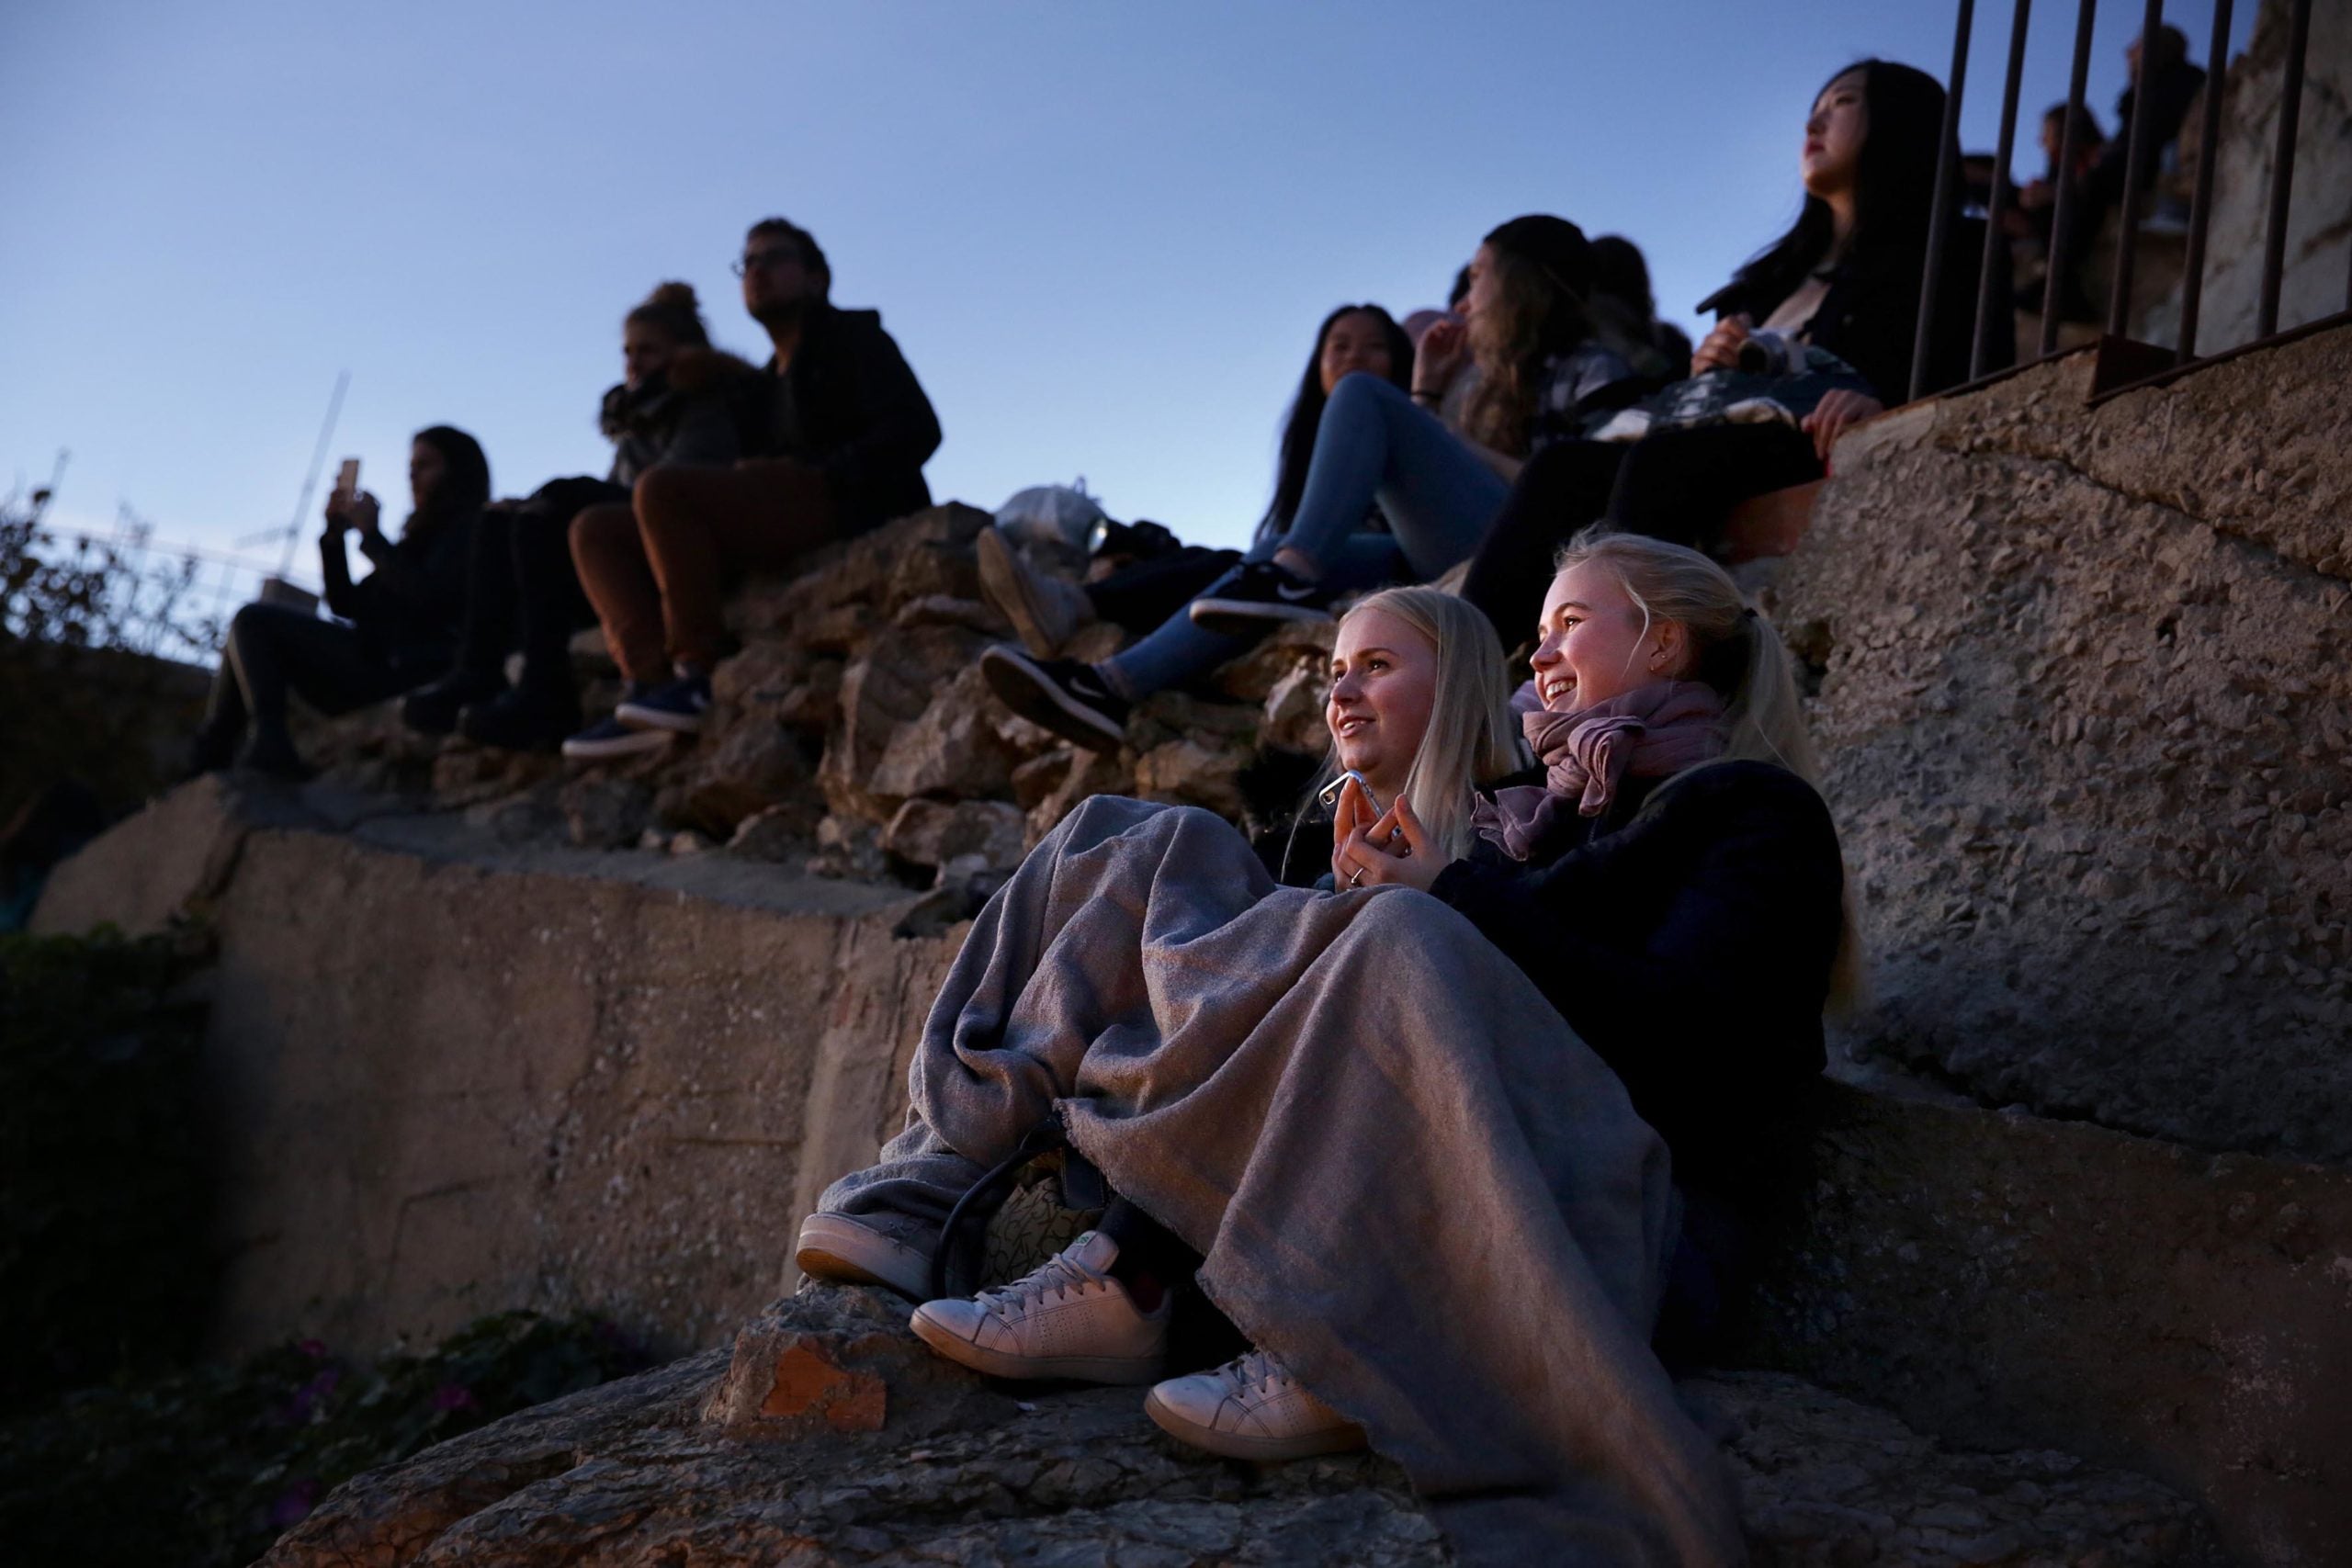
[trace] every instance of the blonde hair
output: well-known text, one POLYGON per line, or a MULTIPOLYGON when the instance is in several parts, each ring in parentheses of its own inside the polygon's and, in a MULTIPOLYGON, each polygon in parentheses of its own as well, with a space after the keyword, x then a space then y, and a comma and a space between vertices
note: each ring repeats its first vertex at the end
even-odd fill
MULTIPOLYGON (((1726 570, 1707 557, 1682 545, 1595 526, 1577 535, 1555 557, 1555 574, 1591 563, 1606 569, 1643 614, 1645 637, 1654 620, 1676 622, 1690 635, 1693 656, 1692 677, 1715 688, 1726 701, 1724 749, 1715 761, 1755 760, 1777 763, 1820 790, 1823 781, 1821 765, 1804 719, 1791 657, 1772 624, 1750 608, 1726 570)), ((1863 958, 1849 875, 1842 897, 1840 942, 1830 977, 1829 1010, 1843 1016, 1859 1007, 1864 992, 1863 958)))
MULTIPOLYGON (((1463 599, 1430 587, 1412 586, 1383 590, 1358 602, 1341 615, 1340 623, 1374 609, 1396 618, 1430 640, 1437 653, 1437 676, 1429 719, 1401 793, 1442 854, 1448 862, 1466 854, 1474 840, 1471 820, 1476 784, 1508 774, 1517 764, 1503 651, 1494 628, 1484 614, 1463 599)), ((1335 743, 1320 777, 1326 782, 1340 772, 1335 743)))

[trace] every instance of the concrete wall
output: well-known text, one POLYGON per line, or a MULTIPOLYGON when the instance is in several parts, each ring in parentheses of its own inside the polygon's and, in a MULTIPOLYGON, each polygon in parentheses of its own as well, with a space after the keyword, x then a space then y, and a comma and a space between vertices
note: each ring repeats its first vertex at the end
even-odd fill
POLYGON ((210 783, 175 796, 70 863, 40 910, 43 930, 72 929, 107 911, 139 925, 195 897, 209 907, 220 943, 208 1049, 224 1139, 221 1235, 228 1268, 212 1340, 224 1352, 311 1333, 354 1348, 442 1334, 483 1313, 519 1306, 604 1312, 671 1350, 714 1345, 785 1288, 797 1222, 824 1179, 871 1156, 902 1102, 903 1065, 957 936, 894 937, 910 897, 897 891, 807 880, 744 863, 500 850, 452 822, 395 818, 329 833, 273 800, 245 807, 210 783))
POLYGON ((1779 587, 1776 612, 1798 646, 1825 667, 1813 719, 1868 929, 1880 1003, 1853 1048, 1936 1074, 1991 1105, 2014 1103, 2206 1146, 2352 1161, 2352 666, 2344 656, 2352 606, 2352 329, 2341 329, 2202 369, 2171 385, 2084 407, 2089 363, 2080 356, 1878 422, 1841 445, 1809 533, 1779 587))

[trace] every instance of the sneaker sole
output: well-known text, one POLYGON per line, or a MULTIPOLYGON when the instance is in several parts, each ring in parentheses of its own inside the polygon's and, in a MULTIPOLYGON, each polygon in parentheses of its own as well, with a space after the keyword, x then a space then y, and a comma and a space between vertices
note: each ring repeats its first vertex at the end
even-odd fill
POLYGON ((1028 581, 1001 536, 993 527, 982 530, 975 544, 982 589, 991 604, 1007 616, 1026 650, 1036 659, 1051 658, 1058 651, 1058 644, 1046 633, 1044 611, 1029 590, 1028 581))
POLYGON ((1195 600, 1187 610, 1192 622, 1204 629, 1227 635, 1243 635, 1263 629, 1268 623, 1319 623, 1333 619, 1329 608, 1302 605, 1295 606, 1259 601, 1211 599, 1195 600))
POLYGON ((700 732, 705 723, 705 716, 674 713, 624 702, 616 708, 614 716, 618 722, 636 729, 653 729, 674 733, 695 734, 700 732))
POLYGON ((981 671, 992 693, 1015 713, 1088 750, 1114 752, 1125 743, 1125 727, 1114 727, 1107 717, 1071 697, 1024 656, 1001 648, 990 648, 982 653, 981 671))
POLYGON ((628 736, 598 740, 584 740, 575 738, 564 740, 560 750, 565 758, 575 760, 602 760, 639 754, 661 749, 670 743, 670 732, 657 729, 633 731, 628 736))
POLYGON ((927 1316, 927 1307, 918 1307, 910 1321, 917 1337, 940 1356, 988 1376, 1022 1382, 1072 1381, 1113 1386, 1137 1386, 1160 1381, 1164 1375, 1164 1355, 1143 1360, 1114 1357, 1033 1357, 979 1347, 927 1316))
POLYGON ((919 1303, 930 1295, 930 1259, 923 1254, 843 1216, 820 1213, 808 1216, 801 1225, 796 1245, 795 1264, 808 1277, 834 1282, 880 1285, 919 1303))
POLYGON ((1189 1446, 1221 1456, 1257 1462, 1273 1462, 1362 1450, 1369 1445, 1361 1427, 1344 1426, 1286 1437, 1264 1437, 1225 1431, 1199 1425, 1162 1401, 1156 1388, 1145 1400, 1145 1412, 1163 1431, 1189 1446))

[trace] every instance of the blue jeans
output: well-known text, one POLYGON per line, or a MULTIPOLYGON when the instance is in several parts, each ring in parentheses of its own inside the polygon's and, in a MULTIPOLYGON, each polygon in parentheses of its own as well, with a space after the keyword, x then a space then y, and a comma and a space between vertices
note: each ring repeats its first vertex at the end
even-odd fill
MULTIPOLYGON (((1346 376, 1331 395, 1320 422, 1300 505, 1286 535, 1253 545, 1245 559, 1261 561, 1287 547, 1313 561, 1318 581, 1341 591, 1373 587, 1403 574, 1417 581, 1438 576, 1470 555, 1509 493, 1509 484, 1469 446, 1393 384, 1367 373, 1346 376), (1361 525, 1376 501, 1394 533, 1370 533, 1361 525)), ((1256 639, 1209 633, 1181 614, 1099 667, 1109 687, 1131 702, 1205 673, 1247 650, 1256 639)), ((1230 573, 1204 592, 1220 593, 1233 581, 1230 573)))

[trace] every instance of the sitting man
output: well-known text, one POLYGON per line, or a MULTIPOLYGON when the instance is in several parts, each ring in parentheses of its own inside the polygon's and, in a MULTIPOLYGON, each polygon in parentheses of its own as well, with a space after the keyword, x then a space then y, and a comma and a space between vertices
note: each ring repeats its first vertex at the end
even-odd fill
POLYGON ((772 339, 766 419, 750 455, 729 468, 656 468, 637 481, 632 505, 598 506, 581 513, 570 530, 572 558, 628 686, 616 712, 564 742, 568 758, 604 758, 659 748, 671 734, 701 728, 722 633, 721 595, 726 580, 749 572, 782 570, 817 547, 859 534, 931 503, 921 468, 942 439, 934 411, 876 310, 839 310, 829 302, 831 270, 814 238, 786 220, 771 218, 752 226, 739 265, 745 308, 772 339))

